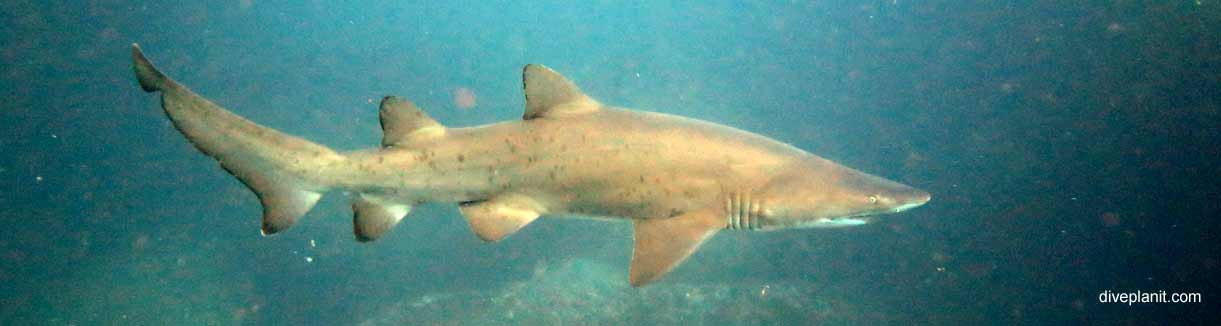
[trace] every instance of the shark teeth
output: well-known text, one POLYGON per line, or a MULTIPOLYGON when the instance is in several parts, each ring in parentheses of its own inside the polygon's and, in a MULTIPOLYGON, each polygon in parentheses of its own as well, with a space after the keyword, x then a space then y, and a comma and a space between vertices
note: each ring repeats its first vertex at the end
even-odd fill
POLYGON ((832 225, 839 226, 853 226, 867 224, 869 219, 863 218, 836 218, 829 221, 832 225))

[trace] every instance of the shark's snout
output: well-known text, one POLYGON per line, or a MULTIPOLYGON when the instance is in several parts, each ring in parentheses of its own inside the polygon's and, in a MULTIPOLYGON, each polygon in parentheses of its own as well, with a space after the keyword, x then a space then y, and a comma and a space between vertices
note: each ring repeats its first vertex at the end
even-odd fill
POLYGON ((854 213, 865 215, 877 215, 902 212, 923 205, 931 199, 931 193, 907 185, 880 177, 853 170, 846 170, 841 182, 849 197, 864 195, 868 197, 867 204, 859 206, 854 213))
POLYGON ((904 193, 896 196, 895 200, 897 204, 893 209, 895 213, 901 212, 907 210, 924 205, 926 203, 931 200, 931 194, 925 191, 914 188, 904 193))

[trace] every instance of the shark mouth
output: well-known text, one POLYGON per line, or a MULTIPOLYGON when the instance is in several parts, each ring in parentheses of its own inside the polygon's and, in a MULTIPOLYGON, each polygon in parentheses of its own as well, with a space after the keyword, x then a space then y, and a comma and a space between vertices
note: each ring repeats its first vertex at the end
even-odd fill
POLYGON ((921 206, 926 202, 920 201, 922 202, 913 202, 898 206, 893 209, 893 212, 896 213, 902 212, 915 207, 921 206))
POLYGON ((822 218, 811 221, 808 225, 812 227, 842 227, 857 226, 867 224, 872 218, 861 216, 848 216, 846 217, 826 218, 822 218))

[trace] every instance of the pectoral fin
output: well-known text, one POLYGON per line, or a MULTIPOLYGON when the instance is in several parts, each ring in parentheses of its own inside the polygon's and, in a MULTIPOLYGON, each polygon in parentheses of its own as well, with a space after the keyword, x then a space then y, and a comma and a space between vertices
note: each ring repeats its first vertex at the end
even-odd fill
POLYGON ((460 205, 460 211, 465 216, 473 231, 480 239, 491 242, 498 241, 517 231, 534 220, 544 212, 542 205, 533 199, 523 195, 511 194, 505 194, 483 201, 464 203, 460 205))
POLYGON ((669 218, 637 220, 634 229, 635 245, 630 270, 629 283, 635 287, 643 286, 663 276, 680 264, 688 257, 708 238, 724 227, 724 219, 719 219, 711 210, 687 213, 669 218))

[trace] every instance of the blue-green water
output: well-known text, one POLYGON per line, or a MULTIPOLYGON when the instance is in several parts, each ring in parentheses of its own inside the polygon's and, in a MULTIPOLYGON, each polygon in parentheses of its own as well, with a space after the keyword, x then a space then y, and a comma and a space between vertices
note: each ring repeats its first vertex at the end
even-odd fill
POLYGON ((475 2, 426 5, 245 0, 202 4, 24 1, 0 2, 0 245, 0 324, 482 324, 1079 324, 1204 323, 1217 318, 1221 259, 1218 248, 1221 97, 1221 4, 1215 1, 842 1, 782 4, 619 2, 572 5, 475 2), (166 121, 155 97, 139 90, 131 73, 129 45, 137 41, 164 70, 191 88, 254 121, 340 149, 372 148, 380 140, 375 101, 388 93, 410 98, 446 125, 472 125, 520 118, 522 106, 520 67, 538 62, 559 70, 605 103, 709 120, 761 133, 854 167, 931 191, 933 202, 879 223, 846 229, 719 234, 672 274, 643 290, 626 285, 631 242, 629 223, 544 218, 498 244, 479 242, 451 204, 422 206, 385 238, 367 245, 353 241, 347 197, 333 192, 291 230, 271 238, 259 236, 259 202, 241 184, 188 144, 166 121), (1199 292, 1204 303, 1100 304, 1098 295, 1104 291, 1199 292), (454 94, 470 92, 477 101, 468 109, 454 94))

